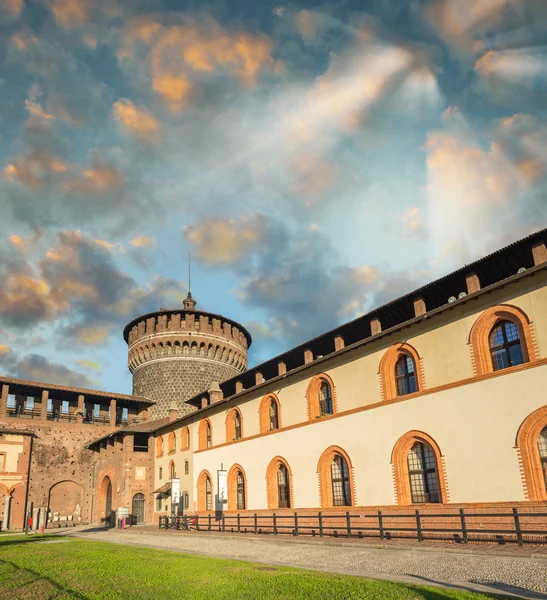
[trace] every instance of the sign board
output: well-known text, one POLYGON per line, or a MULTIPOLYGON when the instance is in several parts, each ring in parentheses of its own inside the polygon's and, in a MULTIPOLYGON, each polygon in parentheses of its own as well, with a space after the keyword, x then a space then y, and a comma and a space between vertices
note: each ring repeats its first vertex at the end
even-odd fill
POLYGON ((118 507, 117 512, 117 517, 120 518, 125 518, 129 517, 130 511, 129 507, 118 507))
POLYGON ((227 470, 217 470, 218 480, 218 502, 222 504, 227 503, 227 470))
POLYGON ((180 479, 178 478, 174 478, 172 479, 171 480, 171 501, 173 505, 177 505, 179 503, 180 495, 180 479))

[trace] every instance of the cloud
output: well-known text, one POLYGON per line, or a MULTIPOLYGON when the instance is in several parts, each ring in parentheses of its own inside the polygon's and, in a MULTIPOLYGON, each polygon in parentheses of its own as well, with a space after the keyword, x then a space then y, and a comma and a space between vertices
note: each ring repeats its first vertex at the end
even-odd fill
POLYGON ((99 346, 105 344, 111 332, 109 328, 100 326, 94 327, 80 327, 76 326, 70 329, 70 334, 80 343, 91 346, 99 346))
POLYGON ((368 265, 348 267, 341 264, 328 238, 319 232, 308 229, 294 231, 276 218, 262 214, 250 214, 237 219, 209 217, 184 229, 185 236, 202 262, 212 267, 229 267, 242 281, 236 293, 240 300, 267 315, 265 326, 270 333, 268 337, 276 336, 278 345, 296 344, 361 313, 381 275, 377 269, 368 265))
POLYGON ((114 166, 102 161, 97 160, 92 168, 83 168, 76 178, 66 183, 65 186, 67 190, 81 194, 88 195, 100 195, 122 189, 125 185, 125 178, 122 172, 114 166))
POLYGON ((0 8, 3 7, 11 17, 16 18, 14 17, 19 17, 23 7, 23 0, 0 0, 0 8))
MULTIPOLYGON (((445 245, 457 240, 476 240, 474 246, 484 247, 498 230, 517 231, 532 225, 542 215, 542 202, 541 191, 547 171, 547 128, 530 117, 523 115, 508 116, 495 122, 486 140, 480 138, 467 123, 462 114, 453 114, 445 129, 429 133, 426 145, 428 179, 427 188, 428 202, 427 227, 435 243, 434 255, 440 254, 445 245)), ((462 242, 460 259, 467 260, 467 246, 462 242)))
POLYGON ((138 107, 129 99, 123 98, 114 103, 113 108, 114 116, 120 125, 123 131, 142 139, 152 141, 156 139, 161 127, 159 120, 155 118, 149 110, 142 106, 138 107))
POLYGON ((130 244, 136 248, 143 248, 157 245, 156 244, 156 239, 152 236, 137 236, 130 241, 130 244))
POLYGON ((184 231, 185 237, 195 250, 200 260, 211 265, 229 265, 238 262, 245 257, 246 253, 260 243, 261 231, 265 225, 264 216, 255 214, 237 219, 227 219, 220 217, 208 216, 199 223, 185 226, 184 231))
POLYGON ((84 369, 94 371, 98 373, 102 373, 102 368, 101 364, 95 361, 87 359, 79 359, 75 361, 75 364, 84 369))
POLYGON ((142 79, 142 63, 147 66, 151 88, 172 112, 180 112, 189 102, 196 86, 200 87, 204 75, 227 74, 236 78, 248 87, 256 85, 259 74, 266 69, 273 70, 275 63, 271 56, 273 45, 270 39, 262 34, 256 35, 241 29, 228 29, 223 27, 212 18, 208 17, 199 21, 190 19, 188 15, 179 15, 182 23, 166 26, 153 17, 138 17, 130 21, 123 31, 120 46, 117 52, 121 66, 134 71, 137 66, 141 72, 136 77, 142 79))

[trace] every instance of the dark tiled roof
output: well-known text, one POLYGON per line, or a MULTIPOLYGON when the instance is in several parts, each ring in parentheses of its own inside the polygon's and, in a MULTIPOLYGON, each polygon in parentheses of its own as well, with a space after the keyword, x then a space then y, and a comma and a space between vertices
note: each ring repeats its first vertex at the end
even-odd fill
POLYGON ((85 447, 88 448, 113 436, 120 433, 146 433, 153 432, 167 425, 170 421, 169 417, 165 417, 160 419, 144 421, 140 423, 131 424, 121 428, 119 428, 101 437, 89 442, 85 447))
POLYGON ((154 401, 144 397, 123 394, 111 392, 59 385, 55 384, 18 379, 0 375, 0 384, 7 384, 14 388, 21 388, 21 391, 25 390, 29 392, 41 390, 55 391, 58 398, 65 398, 76 395, 92 396, 109 400, 112 399, 150 404, 154 404, 154 401))
POLYGON ((154 494, 157 493, 169 493, 171 490, 171 484, 172 483, 168 482, 153 492, 154 494))

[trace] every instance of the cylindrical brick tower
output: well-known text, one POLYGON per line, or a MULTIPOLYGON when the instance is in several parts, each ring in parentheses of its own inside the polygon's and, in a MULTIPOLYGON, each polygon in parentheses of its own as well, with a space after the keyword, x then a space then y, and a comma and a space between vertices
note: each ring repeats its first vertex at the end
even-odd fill
POLYGON ((219 315, 195 310, 196 303, 189 292, 182 309, 164 310, 142 315, 131 321, 124 329, 124 338, 128 345, 128 366, 133 376, 133 394, 146 397, 157 402, 153 408, 153 418, 161 418, 168 415, 172 400, 176 401, 181 416, 194 410, 185 401, 208 389, 212 382, 221 382, 237 375, 247 369, 247 351, 252 341, 249 332, 238 323, 219 315))

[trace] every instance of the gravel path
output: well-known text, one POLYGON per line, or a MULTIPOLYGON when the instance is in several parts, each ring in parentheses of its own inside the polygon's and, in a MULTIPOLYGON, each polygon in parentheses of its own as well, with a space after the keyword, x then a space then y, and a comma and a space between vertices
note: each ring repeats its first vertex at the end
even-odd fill
POLYGON ((477 591, 511 594, 523 598, 547 598, 547 559, 447 552, 348 547, 307 543, 285 543, 281 540, 261 539, 225 538, 220 535, 176 532, 171 534, 157 533, 133 529, 128 531, 108 530, 74 532, 71 536, 93 540, 152 547, 263 563, 296 567, 428 585, 442 584, 477 591))

